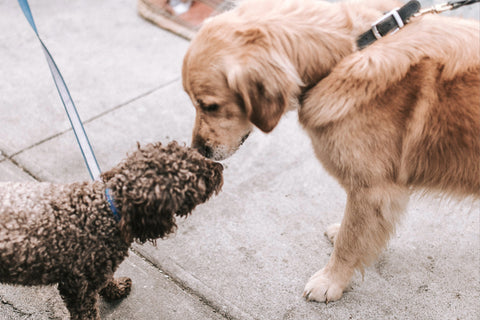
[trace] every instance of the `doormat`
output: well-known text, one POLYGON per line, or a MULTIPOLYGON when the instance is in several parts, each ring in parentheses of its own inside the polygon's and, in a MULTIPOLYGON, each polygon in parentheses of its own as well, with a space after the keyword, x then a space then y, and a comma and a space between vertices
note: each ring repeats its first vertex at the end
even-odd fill
POLYGON ((234 5, 234 0, 144 0, 138 0, 138 12, 140 16, 149 21, 162 28, 185 38, 191 40, 198 30, 205 19, 231 9, 234 5))

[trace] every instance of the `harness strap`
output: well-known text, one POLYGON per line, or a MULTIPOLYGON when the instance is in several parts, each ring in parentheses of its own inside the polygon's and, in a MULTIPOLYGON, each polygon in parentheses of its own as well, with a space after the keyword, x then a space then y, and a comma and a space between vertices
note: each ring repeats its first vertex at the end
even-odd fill
POLYGON ((360 50, 366 47, 389 33, 393 30, 397 31, 397 30, 401 28, 408 23, 409 19, 416 13, 420 10, 421 6, 419 2, 415 0, 410 1, 402 7, 398 9, 393 10, 382 17, 379 20, 372 24, 372 28, 361 35, 357 39, 357 45, 360 50))

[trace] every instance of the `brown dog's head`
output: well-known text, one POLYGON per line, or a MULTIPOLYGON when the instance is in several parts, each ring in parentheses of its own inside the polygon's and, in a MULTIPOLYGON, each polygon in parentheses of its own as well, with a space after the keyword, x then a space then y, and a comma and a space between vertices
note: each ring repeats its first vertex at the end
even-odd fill
POLYGON ((223 184, 223 166, 219 163, 215 162, 200 155, 197 151, 174 142, 170 142, 166 147, 160 143, 150 144, 140 147, 115 167, 101 175, 107 188, 111 189, 115 205, 121 216, 119 227, 126 241, 130 242, 136 239, 142 243, 149 240, 153 241, 158 238, 163 238, 176 229, 175 216, 187 216, 198 205, 205 202, 214 194, 219 192, 223 184))
POLYGON ((212 19, 203 26, 192 42, 184 59, 182 72, 184 89, 191 99, 196 110, 196 117, 192 140, 192 146, 208 157, 217 160, 222 160, 232 155, 246 139, 254 126, 267 133, 277 125, 281 117, 298 95, 299 85, 298 75, 285 53, 277 50, 278 46, 273 45, 271 35, 265 26, 255 22, 239 21, 237 9, 223 14, 212 19))

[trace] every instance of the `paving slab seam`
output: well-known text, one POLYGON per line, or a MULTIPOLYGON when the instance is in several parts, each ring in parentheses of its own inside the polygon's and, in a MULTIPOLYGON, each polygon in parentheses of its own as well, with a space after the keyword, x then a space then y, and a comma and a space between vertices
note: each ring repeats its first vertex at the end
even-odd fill
MULTIPOLYGON (((180 77, 170 80, 159 86, 149 90, 135 97, 117 105, 86 120, 82 121, 84 125, 94 121, 112 112, 120 109, 134 102, 150 95, 155 92, 164 88, 178 81, 180 81, 180 77)), ((13 161, 13 158, 19 155, 24 152, 34 148, 44 143, 52 140, 67 133, 72 131, 72 129, 68 128, 41 140, 14 153, 9 156, 3 152, 0 151, 4 157, 8 159, 13 161)), ((23 170, 28 171, 23 168, 23 170)))
POLYGON ((26 316, 30 317, 34 314, 33 313, 29 313, 21 310, 15 306, 15 305, 10 302, 6 300, 1 296, 0 297, 0 301, 1 305, 5 306, 13 310, 13 312, 18 314, 21 316, 26 316))
POLYGON ((0 161, 0 163, 1 163, 7 160, 9 161, 18 168, 32 178, 37 181, 41 181, 41 179, 36 176, 26 168, 21 165, 14 159, 13 160, 13 155, 11 156, 9 156, 4 153, 0 151, 5 158, 0 161))
POLYGON ((100 113, 97 115, 92 117, 85 121, 84 122, 84 123, 88 123, 100 118, 114 111, 122 108, 130 104, 148 96, 178 81, 181 81, 181 77, 177 77, 173 79, 168 81, 161 85, 143 93, 116 106, 110 109, 100 113))
MULTIPOLYGON (((182 280, 180 275, 178 277, 180 267, 176 266, 178 270, 172 271, 171 268, 165 268, 157 261, 153 258, 132 247, 130 250, 147 263, 167 276, 170 280, 187 293, 196 297, 203 303, 220 315, 229 320, 254 319, 254 317, 246 313, 231 303, 226 301, 218 296, 214 297, 216 299, 209 298, 200 292, 202 290, 195 289, 187 285, 186 281, 182 280), (225 310, 221 305, 223 304, 228 304, 234 314, 230 311, 225 310)), ((202 289, 206 289, 206 286, 202 285, 202 289)), ((182 271, 181 273, 186 273, 186 271, 182 271)), ((207 289, 206 291, 211 291, 211 289, 207 289)), ((196 282, 200 282, 198 279, 196 282)), ((194 277, 190 275, 190 277, 194 277)))
MULTIPOLYGON (((24 152, 34 148, 44 143, 54 139, 68 132, 72 131, 72 129, 67 129, 65 130, 50 136, 22 149, 14 153, 9 156, 6 156, 8 159, 14 161, 13 158, 19 155, 24 152)), ((85 123, 87 122, 82 122, 85 123)))

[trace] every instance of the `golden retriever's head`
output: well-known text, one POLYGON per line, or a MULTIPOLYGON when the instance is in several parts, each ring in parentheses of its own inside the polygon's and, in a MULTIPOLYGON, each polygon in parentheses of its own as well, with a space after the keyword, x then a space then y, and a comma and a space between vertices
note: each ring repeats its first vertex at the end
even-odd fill
POLYGON ((248 136, 254 126, 267 133, 275 127, 283 114, 299 93, 298 77, 290 61, 272 43, 271 35, 260 24, 239 22, 235 12, 228 12, 212 19, 204 25, 192 42, 184 59, 182 73, 184 89, 191 99, 196 110, 196 118, 193 131, 192 146, 198 149, 203 155, 218 160, 225 159, 234 153, 248 136))

